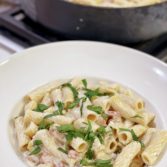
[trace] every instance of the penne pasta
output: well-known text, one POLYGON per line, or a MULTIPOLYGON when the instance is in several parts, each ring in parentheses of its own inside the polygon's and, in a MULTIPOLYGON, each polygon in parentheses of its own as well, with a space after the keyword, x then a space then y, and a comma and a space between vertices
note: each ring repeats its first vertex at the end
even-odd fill
POLYGON ((74 98, 73 93, 69 87, 64 87, 62 90, 63 99, 65 106, 66 106, 74 101, 74 98))
POLYGON ((33 122, 31 122, 25 130, 25 132, 24 132, 28 137, 32 138, 38 130, 38 126, 33 122))
POLYGON ((52 101, 49 93, 46 93, 43 98, 41 103, 46 105, 47 106, 51 106, 52 105, 52 101))
POLYGON ((156 129, 154 128, 148 128, 145 134, 144 135, 143 137, 142 135, 142 140, 141 140, 145 146, 145 147, 148 146, 148 145, 150 142, 153 136, 156 131, 156 129))
POLYGON ((82 138, 76 137, 78 138, 75 138, 72 140, 70 146, 71 144, 71 148, 72 146, 77 152, 81 153, 86 151, 88 147, 87 141, 86 143, 82 138))
POLYGON ((44 129, 45 130, 42 130, 38 131, 34 137, 35 140, 39 140, 42 141, 43 145, 45 148, 46 149, 50 152, 56 157, 60 159, 62 159, 61 153, 59 152, 57 148, 58 148, 55 142, 54 141, 53 137, 50 135, 49 135, 48 131, 44 129))
POLYGON ((30 92, 23 101, 24 104, 17 110, 20 110, 18 117, 14 118, 14 134, 16 134, 16 142, 21 153, 28 164, 32 167, 103 167, 144 167, 154 165, 160 158, 167 144, 167 131, 157 129, 154 123, 155 121, 155 114, 147 111, 147 104, 145 105, 144 99, 138 96, 135 92, 116 83, 97 82, 96 80, 90 80, 79 78, 75 78, 66 82, 62 81, 58 82, 53 82, 30 92))
POLYGON ((54 104, 58 101, 62 101, 63 100, 62 93, 61 89, 58 88, 54 89, 51 93, 51 97, 54 103, 54 104))
POLYGON ((112 135, 113 134, 109 134, 105 137, 104 141, 105 145, 105 152, 109 154, 114 153, 116 151, 117 147, 117 145, 118 145, 116 140, 115 139, 112 135))
MULTIPOLYGON (((126 131, 119 131, 118 134, 118 138, 121 143, 125 145, 130 143, 132 141, 132 137, 133 138, 131 133, 126 131)), ((135 125, 133 126, 129 129, 133 130, 136 136, 139 137, 145 133, 146 129, 147 128, 141 125, 135 125)))
POLYGON ((133 142, 129 144, 122 149, 122 151, 117 157, 113 166, 114 167, 129 167, 136 155, 140 152, 141 148, 141 145, 137 142, 133 142))
POLYGON ((30 140, 28 136, 24 133, 25 129, 24 126, 23 117, 19 117, 15 119, 15 126, 16 132, 18 143, 19 148, 21 151, 25 149, 25 148, 28 144, 30 140))
POLYGON ((134 109, 138 111, 142 111, 144 108, 144 101, 140 98, 136 97, 133 95, 134 96, 129 96, 122 94, 121 93, 120 97, 122 100, 128 104, 134 109))
POLYGON ((121 99, 119 96, 114 96, 112 97, 111 98, 111 105, 115 110, 120 112, 121 116, 133 122, 141 124, 146 126, 147 125, 154 119, 155 115, 151 113, 147 112, 142 112, 136 111, 132 108, 126 103, 122 100, 121 99))
POLYGON ((49 92, 55 88, 61 85, 62 83, 63 85, 63 81, 54 81, 52 82, 47 84, 38 88, 38 89, 31 91, 33 92, 28 93, 28 95, 24 98, 28 99, 33 100, 37 102, 40 102, 44 96, 45 94, 45 93, 49 92))
POLYGON ((92 101, 94 102, 92 102, 94 105, 101 106, 104 111, 108 111, 111 105, 110 102, 110 97, 106 96, 101 96, 103 97, 99 97, 92 101))
POLYGON ((148 165, 154 165, 157 161, 159 157, 160 159, 160 154, 162 153, 166 146, 167 142, 167 131, 156 131, 153 136, 149 144, 145 149, 142 154, 142 160, 148 165))
POLYGON ((84 118, 91 121, 96 121, 98 118, 98 114, 97 113, 92 111, 87 108, 88 105, 91 105, 91 102, 87 99, 83 106, 83 118, 84 118))

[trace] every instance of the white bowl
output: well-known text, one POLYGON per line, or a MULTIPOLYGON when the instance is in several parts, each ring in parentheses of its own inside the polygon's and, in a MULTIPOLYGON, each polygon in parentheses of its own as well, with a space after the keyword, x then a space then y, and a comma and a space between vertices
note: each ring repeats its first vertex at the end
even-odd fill
MULTIPOLYGON (((15 105, 26 93, 35 88, 50 81, 57 79, 71 78, 77 76, 84 76, 102 78, 109 80, 118 82, 135 90, 151 103, 156 113, 157 118, 157 125, 164 129, 167 129, 167 65, 156 59, 144 53, 121 46, 96 42, 86 42, 77 41, 73 42, 62 42, 49 44, 36 47, 29 49, 17 54, 7 61, 0 64, 0 153, 0 167, 24 167, 26 165, 18 156, 13 148, 9 139, 9 120, 15 105)), ((167 152, 160 161, 156 165, 156 167, 165 167, 167 163, 167 152)))

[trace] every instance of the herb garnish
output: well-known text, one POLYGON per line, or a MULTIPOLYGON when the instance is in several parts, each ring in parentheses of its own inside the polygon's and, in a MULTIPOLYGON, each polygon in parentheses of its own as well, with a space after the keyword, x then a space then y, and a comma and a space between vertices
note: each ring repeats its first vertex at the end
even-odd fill
POLYGON ((64 107, 64 103, 60 101, 57 101, 56 104, 58 108, 58 111, 60 115, 63 115, 62 110, 63 112, 64 107))
POLYGON ((94 155, 94 152, 92 150, 92 146, 96 136, 97 135, 93 132, 91 123, 92 122, 88 121, 88 125, 87 129, 83 128, 81 129, 76 129, 70 124, 62 125, 58 127, 57 128, 58 131, 62 133, 65 133, 66 134, 66 138, 67 142, 69 142, 74 138, 79 137, 86 141, 87 141, 88 145, 89 143, 89 148, 87 152, 86 151, 86 156, 88 159, 92 159, 94 155))
POLYGON ((98 90, 100 89, 98 88, 94 90, 86 88, 83 90, 87 91, 85 92, 85 96, 91 100, 93 97, 102 96, 113 96, 114 94, 115 93, 110 93, 106 92, 102 93, 98 90))
POLYGON ((46 106, 48 105, 42 104, 38 104, 37 108, 33 111, 40 112, 42 112, 50 107, 46 106))
POLYGON ((137 114, 134 116, 130 118, 141 118, 142 120, 143 117, 141 115, 137 114))
POLYGON ((89 166, 102 167, 112 167, 112 165, 111 160, 104 160, 98 159, 94 161, 89 161, 86 159, 82 159, 80 162, 81 165, 85 166, 89 166))
POLYGON ((59 146, 58 150, 66 154, 68 154, 68 151, 60 147, 59 146))
POLYGON ((79 105, 80 99, 76 99, 76 100, 67 106, 67 109, 72 109, 79 105))
POLYGON ((34 148, 31 152, 30 155, 35 155, 40 153, 41 149, 42 141, 40 140, 35 140, 33 143, 34 148))
POLYGON ((39 130, 44 129, 49 129, 51 125, 55 124, 52 122, 53 123, 48 123, 44 118, 40 123, 38 128, 39 130))
POLYGON ((63 87, 69 87, 71 90, 73 94, 74 100, 78 99, 78 93, 75 87, 73 87, 71 83, 66 83, 61 86, 63 87))
POLYGON ((57 129, 58 131, 62 133, 66 133, 66 139, 69 143, 73 138, 77 137, 84 138, 84 133, 82 129, 76 129, 72 126, 74 125, 69 124, 65 124, 65 125, 58 126, 57 129))
POLYGON ((57 101, 56 104, 58 108, 58 110, 50 114, 46 115, 43 119, 47 119, 53 116, 62 115, 63 115, 64 103, 60 101, 57 101))
POLYGON ((94 155, 94 151, 92 149, 93 144, 96 136, 95 135, 95 134, 92 129, 92 126, 90 121, 88 121, 88 126, 84 140, 88 142, 89 146, 88 150, 85 155, 86 155, 86 158, 91 159, 93 159, 94 155))
POLYGON ((83 79, 82 82, 85 88, 87 88, 87 80, 85 79, 83 79))
POLYGON ((84 97, 82 99, 80 110, 81 117, 83 114, 83 105, 85 101, 86 103, 86 99, 88 98, 84 97))
POLYGON ((142 148, 145 147, 143 142, 140 140, 139 139, 136 135, 133 129, 121 128, 118 129, 121 131, 125 131, 130 132, 134 141, 136 141, 140 143, 142 148))
POLYGON ((104 143, 103 138, 106 132, 105 127, 103 126, 101 126, 97 129, 96 134, 96 135, 101 143, 102 145, 104 143))
POLYGON ((88 109, 97 113, 98 114, 102 114, 103 110, 101 106, 89 105, 88 104, 87 109, 88 109))
POLYGON ((86 141, 88 144, 88 149, 85 155, 87 159, 93 159, 94 157, 94 151, 92 149, 93 144, 96 137, 99 138, 100 142, 103 143, 103 138, 105 134, 106 130, 105 132, 105 128, 104 126, 100 126, 96 131, 97 132, 93 132, 92 127, 92 125, 90 121, 87 122, 89 123, 85 123, 87 126, 87 128, 77 129, 75 129, 73 125, 69 124, 63 125, 57 127, 57 130, 62 133, 65 133, 66 139, 68 143, 74 138, 79 137, 86 141))
POLYGON ((103 95, 99 92, 99 89, 92 90, 87 88, 85 89, 86 93, 85 91, 85 96, 91 100, 93 97, 99 96, 103 95))
POLYGON ((73 126, 74 125, 69 124, 65 124, 65 125, 58 126, 57 129, 59 132, 64 133, 70 132, 75 130, 73 126))
POLYGON ((60 114, 56 111, 51 114, 46 115, 43 119, 47 119, 51 117, 59 115, 60 114))

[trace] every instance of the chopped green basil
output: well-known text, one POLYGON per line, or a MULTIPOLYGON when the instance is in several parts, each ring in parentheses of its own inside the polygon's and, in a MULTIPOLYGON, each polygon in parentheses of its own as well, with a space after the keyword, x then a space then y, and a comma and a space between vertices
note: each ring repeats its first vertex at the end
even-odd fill
POLYGON ((97 96, 101 96, 101 93, 99 93, 99 89, 94 89, 96 90, 87 89, 86 87, 85 92, 86 90, 85 95, 85 96, 91 100, 92 98, 97 96))
POLYGON ((29 155, 35 155, 40 153, 41 152, 41 148, 39 146, 35 146, 34 148, 29 155))
POLYGON ((41 140, 35 140, 33 143, 34 148, 33 149, 30 154, 31 155, 35 155, 40 153, 41 152, 41 148, 42 142, 41 140))
POLYGON ((67 109, 72 109, 79 105, 80 99, 77 99, 77 100, 73 102, 67 106, 67 109))
POLYGON ((93 152, 92 147, 93 146, 89 145, 89 148, 85 155, 86 155, 86 158, 91 159, 95 158, 94 157, 94 150, 93 152))
POLYGON ((53 123, 48 123, 44 118, 40 123, 38 128, 39 130, 44 129, 49 129, 50 127, 53 123))
POLYGON ((40 140, 35 140, 33 144, 34 145, 42 145, 42 141, 40 140))
POLYGON ((143 119, 143 117, 141 115, 137 114, 134 116, 130 118, 139 118, 143 119))
POLYGON ((40 112, 42 112, 47 109, 50 108, 44 104, 38 104, 37 108, 33 111, 40 112))
POLYGON ((88 143, 88 149, 85 155, 87 159, 93 159, 94 157, 94 151, 92 149, 93 144, 96 137, 99 138, 100 142, 103 143, 103 139, 106 131, 104 126, 100 126, 97 130, 96 132, 93 132, 91 121, 88 121, 88 123, 84 123, 87 125, 87 128, 75 129, 73 125, 69 124, 58 126, 57 129, 60 133, 65 133, 65 135, 67 142, 66 144, 70 142, 71 142, 72 139, 78 137, 82 138, 84 140, 88 143))
POLYGON ((92 161, 90 161, 86 159, 82 159, 80 162, 81 165, 86 166, 102 167, 112 167, 113 166, 111 162, 111 160, 103 160, 99 159, 92 161))
POLYGON ((75 87, 73 87, 71 83, 66 83, 61 86, 63 87, 69 87, 71 90, 73 94, 74 100, 78 99, 78 93, 75 87))
POLYGON ((65 133, 66 135, 66 139, 69 143, 73 138, 79 137, 82 138, 84 138, 84 134, 85 136, 84 131, 83 129, 76 129, 72 126, 74 125, 68 124, 65 125, 62 125, 58 127, 57 126, 57 130, 61 133, 65 133))
POLYGON ((93 132, 91 123, 92 122, 88 121, 88 127, 85 135, 84 140, 88 142, 89 147, 87 152, 86 153, 86 158, 91 159, 93 159, 94 155, 94 151, 92 149, 93 143, 95 139, 95 137, 96 137, 94 132, 93 132))
POLYGON ((102 145, 104 143, 103 139, 106 132, 106 130, 104 126, 100 126, 97 130, 96 132, 96 136, 100 139, 99 140, 101 143, 102 145))
POLYGON ((115 94, 113 93, 108 92, 102 93, 98 90, 100 89, 98 88, 94 90, 86 88, 83 90, 87 91, 85 92, 85 96, 91 100, 93 97, 102 96, 112 96, 115 94))
POLYGON ((64 133, 68 132, 73 131, 75 130, 73 126, 74 125, 69 124, 65 124, 65 125, 58 126, 57 129, 59 132, 64 133))
POLYGON ((56 104, 58 108, 58 113, 59 111, 60 115, 63 115, 62 110, 63 112, 64 107, 64 103, 60 101, 57 101, 56 104))
POLYGON ((108 115, 103 112, 101 115, 104 120, 106 120, 110 117, 108 115))
POLYGON ((59 146, 58 150, 66 154, 68 154, 68 151, 60 147, 59 146))
POLYGON ((105 167, 103 166, 108 167, 112 167, 113 166, 111 162, 111 160, 105 160, 97 159, 95 162, 95 166, 98 167, 105 167))
POLYGON ((59 115, 58 111, 56 111, 51 114, 46 115, 43 119, 47 119, 54 116, 59 115))
POLYGON ((85 79, 83 79, 82 82, 85 88, 87 88, 87 80, 85 79))
POLYGON ((98 114, 102 114, 103 111, 101 106, 89 105, 88 104, 87 109, 88 109, 97 113, 98 114))
POLYGON ((84 97, 82 99, 80 110, 81 117, 83 114, 83 107, 85 101, 86 103, 86 99, 88 98, 84 97))

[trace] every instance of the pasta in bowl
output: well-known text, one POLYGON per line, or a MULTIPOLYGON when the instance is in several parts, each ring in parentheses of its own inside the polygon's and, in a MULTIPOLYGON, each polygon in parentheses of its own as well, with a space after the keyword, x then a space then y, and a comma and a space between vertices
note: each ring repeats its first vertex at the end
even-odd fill
POLYGON ((126 88, 119 84, 115 83, 107 83, 99 80, 99 82, 94 82, 90 79, 75 78, 67 81, 56 81, 43 86, 27 94, 24 100, 24 106, 21 114, 14 119, 14 129, 16 136, 17 145, 24 158, 30 166, 41 167, 82 167, 86 166, 95 167, 143 167, 156 164, 163 152, 167 143, 167 131, 155 128, 154 123, 155 116, 152 112, 146 111, 144 100, 140 96, 130 89, 126 88))

